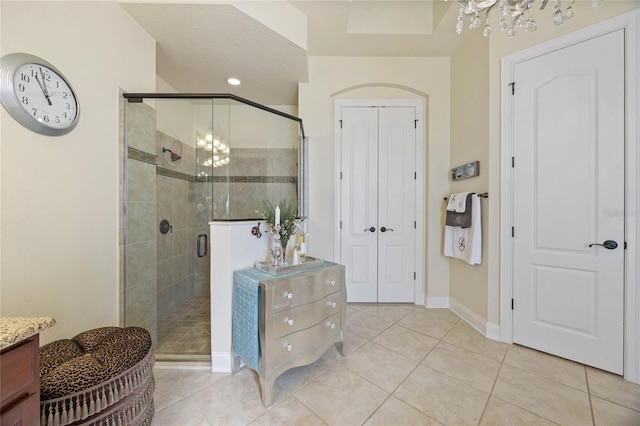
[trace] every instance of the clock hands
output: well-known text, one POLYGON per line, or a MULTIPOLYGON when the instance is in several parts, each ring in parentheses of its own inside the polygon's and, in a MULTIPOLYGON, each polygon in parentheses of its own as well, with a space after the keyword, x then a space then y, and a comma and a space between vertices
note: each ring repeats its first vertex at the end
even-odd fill
POLYGON ((44 76, 44 72, 43 72, 41 67, 40 66, 40 71, 42 78, 42 82, 41 82, 36 73, 35 77, 47 101, 50 107, 51 105, 52 107, 52 102, 51 102, 47 87, 46 86, 44 76))

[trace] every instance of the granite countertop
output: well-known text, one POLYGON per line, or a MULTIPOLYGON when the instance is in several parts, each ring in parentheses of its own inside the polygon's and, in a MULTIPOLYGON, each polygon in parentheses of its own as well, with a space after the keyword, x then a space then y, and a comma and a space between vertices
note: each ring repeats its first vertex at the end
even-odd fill
POLYGON ((51 327, 56 323, 53 318, 43 317, 0 317, 0 349, 3 349, 30 337, 46 329, 51 327))

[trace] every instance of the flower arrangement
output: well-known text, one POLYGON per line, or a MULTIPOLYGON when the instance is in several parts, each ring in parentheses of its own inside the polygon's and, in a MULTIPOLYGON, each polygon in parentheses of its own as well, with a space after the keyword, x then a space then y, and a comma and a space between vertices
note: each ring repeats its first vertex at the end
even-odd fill
POLYGON ((263 204, 262 218, 267 222, 267 230, 271 235, 279 234, 283 246, 286 250, 286 244, 290 238, 296 231, 305 219, 296 217, 296 209, 285 200, 280 201, 276 207, 273 206, 270 201, 264 199, 263 204))

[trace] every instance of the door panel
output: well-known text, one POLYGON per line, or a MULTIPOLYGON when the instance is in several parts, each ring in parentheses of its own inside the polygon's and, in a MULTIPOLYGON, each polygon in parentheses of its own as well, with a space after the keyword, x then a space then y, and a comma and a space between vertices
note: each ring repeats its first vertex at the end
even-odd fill
POLYGON ((378 234, 378 302, 413 302, 415 295, 414 265, 415 230, 414 226, 415 216, 415 139, 415 109, 406 107, 386 107, 379 110, 379 144, 380 148, 379 169, 379 226, 392 229, 378 234))
POLYGON ((342 212, 341 262, 345 264, 349 301, 370 302, 377 302, 377 245, 378 211, 378 125, 378 111, 374 108, 342 108, 343 134, 341 147, 342 177, 341 206, 350 206, 342 212), (368 229, 375 227, 373 233, 368 229))
POLYGON ((621 374, 623 365, 624 239, 624 216, 611 213, 624 211, 624 78, 623 31, 621 30, 515 65, 516 93, 514 99, 514 285, 513 338, 514 342, 599 368, 621 374), (620 246, 612 251, 599 246, 588 247, 592 243, 601 243, 606 240, 616 240, 620 246))

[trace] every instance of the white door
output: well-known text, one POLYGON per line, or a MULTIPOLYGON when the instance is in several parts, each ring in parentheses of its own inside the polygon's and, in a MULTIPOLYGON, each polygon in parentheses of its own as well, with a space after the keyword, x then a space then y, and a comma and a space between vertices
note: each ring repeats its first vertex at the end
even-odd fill
POLYGON ((415 288, 415 203, 416 153, 415 107, 342 107, 341 154, 341 208, 341 261, 346 267, 347 294, 350 302, 414 302, 415 288))
POLYGON ((415 162, 416 151, 415 108, 386 107, 379 109, 379 174, 378 179, 379 183, 378 222, 379 226, 378 239, 378 302, 414 302, 415 268, 415 203, 416 171, 415 162))
POLYGON ((342 113, 341 168, 341 263, 345 265, 348 302, 377 302, 377 270, 378 260, 377 247, 378 223, 378 108, 343 107, 342 113))
POLYGON ((605 370, 621 374, 623 369, 624 228, 624 40, 621 30, 517 64, 514 68, 514 213, 513 342, 521 344, 605 370), (618 248, 606 248, 600 245, 608 240, 616 242, 618 248))

